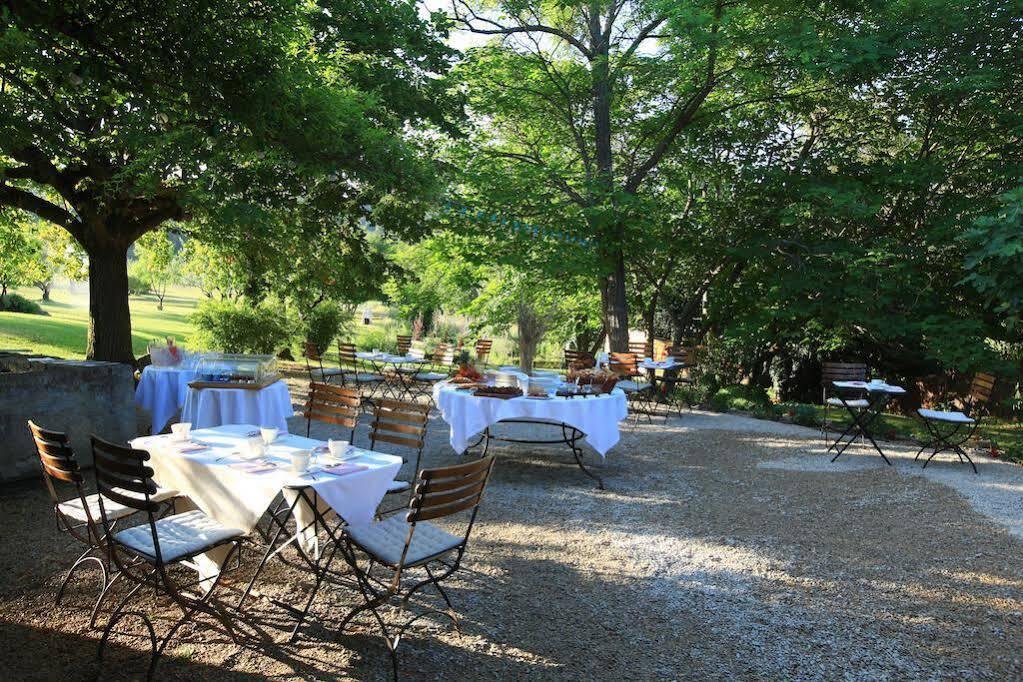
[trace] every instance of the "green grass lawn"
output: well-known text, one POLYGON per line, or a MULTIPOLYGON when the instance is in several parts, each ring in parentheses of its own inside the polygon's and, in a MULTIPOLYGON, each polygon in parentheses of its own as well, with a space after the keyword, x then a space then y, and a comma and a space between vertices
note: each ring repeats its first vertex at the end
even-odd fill
MULTIPOLYGON (((48 316, 0 312, 0 349, 21 350, 64 358, 85 358, 88 323, 88 293, 72 294, 65 290, 51 291, 52 300, 48 302, 39 301, 39 290, 25 288, 14 292, 41 304, 48 316)), ((157 299, 152 296, 132 296, 131 301, 133 349, 136 356, 144 354, 150 341, 168 336, 183 340, 193 332, 188 317, 197 304, 200 294, 195 290, 187 288, 175 288, 166 296, 163 310, 157 310, 157 299)))

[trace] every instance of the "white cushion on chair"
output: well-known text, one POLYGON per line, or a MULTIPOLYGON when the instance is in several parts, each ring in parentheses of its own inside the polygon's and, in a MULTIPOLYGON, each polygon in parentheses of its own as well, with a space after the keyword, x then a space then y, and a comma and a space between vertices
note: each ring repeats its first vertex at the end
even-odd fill
MULTIPOLYGON (((410 527, 403 514, 396 514, 382 521, 348 528, 348 533, 355 544, 379 561, 392 566, 396 565, 401 561, 401 557, 410 527)), ((405 559, 405 565, 412 565, 427 557, 433 556, 455 548, 462 542, 463 538, 455 536, 426 521, 421 521, 416 524, 411 545, 405 559)))
MULTIPOLYGON (((162 556, 165 562, 172 562, 180 558, 190 556, 234 538, 244 535, 243 531, 221 525, 199 509, 157 520, 156 525, 162 556)), ((146 523, 114 534, 114 540, 141 555, 150 559, 155 559, 155 550, 150 525, 146 523)))
POLYGON ((415 375, 415 380, 422 381, 440 381, 448 378, 448 375, 440 372, 422 372, 415 375))
POLYGON ((969 424, 976 421, 961 412, 954 411, 946 412, 920 408, 917 413, 926 420, 944 421, 945 422, 969 424))
POLYGON ((647 382, 639 382, 631 380, 622 380, 624 381, 619 381, 614 385, 618 388, 621 388, 626 393, 638 392, 646 390, 651 387, 651 384, 647 382))
MULTIPOLYGON (((379 374, 363 373, 359 373, 355 376, 355 380, 359 383, 368 383, 384 381, 384 377, 379 374)), ((349 374, 345 379, 352 378, 349 374)))
MULTIPOLYGON (((87 518, 80 497, 59 504, 58 508, 66 516, 77 521, 86 522, 87 518)), ((136 510, 104 497, 104 507, 108 519, 113 520, 121 519, 133 514, 136 510)), ((89 512, 94 522, 101 523, 98 494, 92 494, 85 497, 89 512)), ((178 490, 158 488, 156 493, 150 496, 151 500, 158 503, 179 496, 178 490)), ((117 489, 114 490, 130 497, 139 497, 136 493, 117 489)))
POLYGON ((827 398, 827 403, 832 406, 842 407, 846 405, 855 408, 867 408, 870 402, 865 399, 852 399, 846 400, 844 404, 840 398, 835 397, 827 398))
POLYGON ((342 375, 346 372, 339 368, 325 368, 322 370, 318 368, 315 368, 310 371, 313 376, 325 377, 338 376, 342 375))

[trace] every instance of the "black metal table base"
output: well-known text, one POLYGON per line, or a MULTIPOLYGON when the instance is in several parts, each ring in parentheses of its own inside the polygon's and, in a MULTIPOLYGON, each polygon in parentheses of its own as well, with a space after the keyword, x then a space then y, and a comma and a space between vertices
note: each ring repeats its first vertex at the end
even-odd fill
POLYGON ((577 465, 583 473, 595 480, 599 489, 605 489, 601 477, 587 468, 582 459, 582 449, 578 445, 578 441, 585 437, 584 433, 576 428, 562 422, 533 419, 518 418, 502 420, 498 422, 503 424, 512 423, 546 426, 561 428, 561 438, 541 439, 526 439, 494 436, 489 426, 485 429, 476 442, 471 444, 467 451, 477 447, 483 444, 483 451, 479 454, 481 458, 486 456, 492 441, 523 444, 552 445, 561 444, 567 445, 571 450, 577 465))
POLYGON ((884 407, 890 398, 889 393, 868 393, 868 406, 860 410, 853 408, 841 394, 839 398, 851 417, 851 422, 838 438, 828 448, 827 452, 837 451, 831 461, 836 461, 848 448, 855 440, 857 436, 861 435, 867 439, 882 458, 887 465, 892 465, 873 437, 870 427, 881 415, 884 407))

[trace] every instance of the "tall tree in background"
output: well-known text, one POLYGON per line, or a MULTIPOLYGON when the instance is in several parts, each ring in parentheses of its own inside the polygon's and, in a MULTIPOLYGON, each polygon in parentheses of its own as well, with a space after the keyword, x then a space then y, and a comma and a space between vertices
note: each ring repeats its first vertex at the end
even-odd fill
POLYGON ((441 43, 441 17, 421 18, 411 0, 373 0, 355 5, 337 0, 276 0, 243 6, 225 0, 44 2, 0 0, 0 205, 28 211, 69 231, 89 255, 90 317, 88 358, 132 362, 126 253, 139 237, 169 221, 217 212, 220 238, 272 244, 274 222, 265 216, 293 210, 296 224, 314 230, 325 216, 335 220, 339 214, 372 216, 377 223, 407 228, 416 209, 414 198, 428 193, 433 177, 419 152, 403 138, 409 121, 445 124, 444 82, 433 77, 445 71, 451 51, 441 43), (391 191, 414 199, 383 200, 391 191))
POLYGON ((506 174, 527 174, 560 204, 571 203, 601 256, 600 283, 606 328, 613 350, 626 350, 629 324, 626 270, 638 194, 659 189, 659 169, 666 158, 678 152, 682 133, 705 119, 730 111, 792 98, 819 86, 805 76, 808 70, 825 70, 836 61, 859 65, 878 56, 878 46, 870 39, 856 3, 823 6, 798 0, 767 4, 713 0, 575 0, 554 4, 534 0, 475 3, 471 0, 453 0, 452 12, 457 24, 474 33, 497 37, 488 46, 474 49, 464 70, 473 111, 486 123, 482 153, 504 166, 506 174))

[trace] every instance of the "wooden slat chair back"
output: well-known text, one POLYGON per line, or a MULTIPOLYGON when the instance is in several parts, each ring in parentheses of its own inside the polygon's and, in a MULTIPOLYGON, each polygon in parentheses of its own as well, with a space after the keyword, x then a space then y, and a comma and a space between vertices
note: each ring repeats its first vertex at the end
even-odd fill
POLYGON ((484 366, 486 365, 494 342, 490 339, 478 339, 475 345, 475 350, 477 362, 484 366))
POLYGON ((322 355, 318 346, 314 342, 306 341, 303 345, 303 356, 308 360, 316 362, 322 362, 322 355))
POLYGON ((65 433, 45 429, 30 421, 28 423, 42 468, 44 481, 53 506, 59 529, 69 533, 77 539, 87 544, 99 541, 98 526, 99 519, 94 519, 90 512, 84 488, 84 479, 73 450, 65 433), (80 500, 86 516, 86 526, 88 535, 84 536, 78 532, 81 524, 69 518, 60 510, 61 498, 58 489, 73 486, 75 494, 80 500))
MULTIPOLYGON (((493 467, 495 457, 489 456, 476 461, 458 465, 422 470, 419 474, 414 495, 410 501, 406 520, 413 524, 423 521, 447 517, 462 511, 471 510, 474 518, 493 467)), ((464 537, 467 541, 471 529, 472 519, 464 537)))
POLYGON ((653 357, 653 344, 649 342, 639 341, 630 341, 628 345, 629 352, 635 354, 640 358, 653 357))
POLYGON ((454 359, 455 349, 449 344, 441 343, 435 348, 432 357, 432 361, 435 366, 448 368, 454 364, 454 359))
POLYGON ((822 362, 822 385, 826 388, 830 388, 833 381, 866 381, 868 376, 868 366, 864 363, 828 362, 822 362))
POLYGON ((622 377, 632 377, 642 375, 639 365, 638 359, 635 353, 629 352, 627 353, 611 353, 609 359, 609 367, 611 371, 622 377))
POLYGON ((361 404, 361 398, 357 390, 320 382, 311 382, 308 398, 303 414, 307 421, 307 437, 309 436, 312 422, 317 421, 322 423, 333 424, 349 429, 353 438, 358 421, 361 404))
POLYGON ((397 335, 397 351, 398 355, 406 355, 409 353, 412 343, 412 335, 397 335))
POLYGON ((338 346, 339 364, 347 369, 356 370, 358 363, 357 350, 355 345, 351 343, 347 343, 339 341, 338 346))
POLYGON ((977 373, 973 378, 968 396, 968 406, 971 411, 982 405, 986 405, 990 400, 996 380, 996 376, 988 373, 977 373))
POLYGON ((595 358, 594 354, 584 350, 568 349, 564 349, 564 358, 565 368, 571 368, 574 363, 581 362, 586 362, 592 366, 595 365, 595 358))
POLYGON ((379 400, 374 410, 374 418, 370 428, 370 448, 374 450, 378 441, 413 449, 420 455, 425 444, 425 436, 427 428, 429 409, 428 405, 391 400, 379 400))

